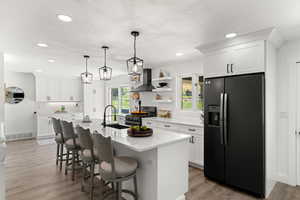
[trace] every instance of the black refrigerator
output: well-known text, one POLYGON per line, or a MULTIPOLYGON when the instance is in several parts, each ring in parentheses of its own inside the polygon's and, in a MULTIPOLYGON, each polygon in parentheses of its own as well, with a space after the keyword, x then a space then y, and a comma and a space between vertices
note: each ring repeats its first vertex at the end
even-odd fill
POLYGON ((241 189, 259 197, 264 197, 265 191, 265 81, 263 73, 242 75, 228 77, 212 78, 205 79, 205 88, 204 92, 205 96, 204 119, 204 173, 207 178, 241 189))

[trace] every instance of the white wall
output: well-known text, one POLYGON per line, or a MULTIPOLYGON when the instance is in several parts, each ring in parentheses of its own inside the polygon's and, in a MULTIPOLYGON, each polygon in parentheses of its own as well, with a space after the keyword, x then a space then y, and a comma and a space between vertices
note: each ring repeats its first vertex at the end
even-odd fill
POLYGON ((4 60, 3 53, 0 52, 0 123, 3 123, 4 121, 4 101, 5 103, 4 94, 4 60))
POLYGON ((18 134, 22 134, 35 133, 34 122, 35 100, 35 85, 34 78, 33 74, 29 73, 24 73, 5 71, 5 81, 6 87, 18 87, 24 90, 25 96, 24 100, 18 104, 11 104, 5 103, 5 114, 6 136, 18 134))
POLYGON ((279 50, 278 55, 278 59, 277 94, 277 128, 278 132, 277 145, 277 152, 278 158, 277 169, 278 179, 282 182, 294 185, 296 184, 296 137, 295 133, 296 127, 296 71, 296 62, 300 60, 300 40, 295 41, 290 41, 283 45, 279 50))

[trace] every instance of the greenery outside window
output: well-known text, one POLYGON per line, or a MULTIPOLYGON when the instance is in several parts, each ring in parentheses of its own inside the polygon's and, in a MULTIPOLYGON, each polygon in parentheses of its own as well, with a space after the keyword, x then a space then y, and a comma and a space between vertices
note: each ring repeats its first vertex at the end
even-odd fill
POLYGON ((200 76, 196 74, 192 74, 188 75, 180 76, 179 80, 180 90, 180 98, 179 96, 180 106, 181 110, 186 111, 203 111, 204 103, 204 96, 203 92, 204 87, 203 83, 204 79, 203 76, 200 76))

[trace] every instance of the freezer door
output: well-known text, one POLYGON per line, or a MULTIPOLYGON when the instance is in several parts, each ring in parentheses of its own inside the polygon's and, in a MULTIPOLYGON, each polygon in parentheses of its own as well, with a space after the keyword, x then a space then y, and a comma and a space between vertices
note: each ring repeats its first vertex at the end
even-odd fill
POLYGON ((248 191, 260 196, 264 195, 265 178, 264 159, 265 155, 264 128, 264 74, 256 74, 252 75, 244 75, 225 78, 225 94, 227 94, 227 102, 223 109, 228 111, 223 114, 228 116, 224 126, 227 127, 227 138, 225 138, 225 150, 226 158, 225 165, 226 183, 248 191))
POLYGON ((223 128, 223 114, 223 106, 224 82, 225 78, 217 78, 215 79, 205 79, 204 96, 204 113, 205 111, 204 118, 204 172, 206 177, 222 182, 224 182, 225 178, 224 160, 225 152, 224 147, 223 128))

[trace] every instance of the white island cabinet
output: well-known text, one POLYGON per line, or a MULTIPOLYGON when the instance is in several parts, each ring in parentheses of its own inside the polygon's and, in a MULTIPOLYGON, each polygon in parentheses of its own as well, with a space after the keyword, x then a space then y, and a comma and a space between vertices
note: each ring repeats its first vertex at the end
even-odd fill
POLYGON ((189 156, 189 162, 191 166, 199 168, 203 168, 204 164, 204 136, 203 123, 200 119, 198 120, 189 120, 169 119, 165 119, 157 117, 153 117, 155 118, 143 118, 143 125, 145 125, 152 128, 158 128, 170 131, 189 135, 190 136, 189 145, 189 153, 188 158, 189 156))
MULTIPOLYGON (((96 130, 101 134, 108 137, 109 135, 112 139, 117 155, 129 156, 138 160, 139 166, 137 171, 138 183, 138 192, 140 200, 180 200, 185 199, 185 194, 188 190, 188 147, 190 136, 160 129, 154 129, 154 133, 152 137, 139 138, 129 137, 127 134, 127 129, 120 130, 111 128, 107 128, 103 129, 101 125, 101 120, 93 120, 93 122, 89 124, 78 121, 73 121, 74 125, 79 125, 85 128, 89 128, 92 132, 96 130)), ((124 188, 132 190, 133 186, 132 182, 124 182, 123 187, 124 188)))

